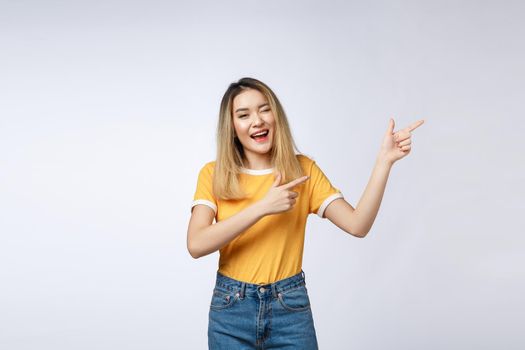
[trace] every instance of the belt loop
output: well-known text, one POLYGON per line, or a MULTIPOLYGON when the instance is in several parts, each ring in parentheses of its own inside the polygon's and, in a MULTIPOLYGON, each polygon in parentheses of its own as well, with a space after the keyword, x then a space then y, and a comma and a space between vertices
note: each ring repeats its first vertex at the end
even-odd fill
POLYGON ((277 295, 277 290, 276 283, 272 283, 271 285, 272 293, 273 297, 276 298, 277 298, 278 294, 277 295))
POLYGON ((303 270, 301 270, 301 274, 303 278, 304 280, 305 278, 305 274, 303 270))
POLYGON ((243 299, 245 294, 245 288, 246 284, 245 282, 241 282, 240 293, 240 299, 243 299))

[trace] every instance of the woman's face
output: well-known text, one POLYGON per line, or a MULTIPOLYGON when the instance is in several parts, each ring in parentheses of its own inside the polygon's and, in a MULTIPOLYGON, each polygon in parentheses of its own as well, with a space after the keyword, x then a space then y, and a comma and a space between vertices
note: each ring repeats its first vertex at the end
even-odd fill
POLYGON ((266 98, 261 92, 255 89, 247 89, 242 92, 233 99, 233 121, 235 132, 244 149, 244 153, 250 153, 260 155, 268 153, 272 149, 274 135, 275 125, 274 115, 266 98), (263 136, 254 137, 254 135, 262 133, 264 131, 263 136))

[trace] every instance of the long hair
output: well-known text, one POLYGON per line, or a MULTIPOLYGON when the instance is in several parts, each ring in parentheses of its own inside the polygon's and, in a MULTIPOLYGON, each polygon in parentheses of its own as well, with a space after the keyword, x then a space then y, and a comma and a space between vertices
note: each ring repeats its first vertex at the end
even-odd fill
POLYGON ((235 136, 233 121, 233 99, 247 89, 255 89, 262 93, 267 99, 275 119, 275 132, 271 152, 271 164, 274 169, 281 172, 281 184, 286 183, 303 175, 303 171, 299 161, 296 156, 296 152, 300 154, 294 141, 284 109, 274 92, 265 83, 253 78, 245 77, 236 82, 231 83, 223 96, 220 107, 219 119, 217 127, 217 152, 213 180, 213 191, 216 198, 227 200, 235 200, 244 198, 246 194, 242 191, 239 180, 239 175, 244 164, 243 159, 244 153, 242 144, 235 136))

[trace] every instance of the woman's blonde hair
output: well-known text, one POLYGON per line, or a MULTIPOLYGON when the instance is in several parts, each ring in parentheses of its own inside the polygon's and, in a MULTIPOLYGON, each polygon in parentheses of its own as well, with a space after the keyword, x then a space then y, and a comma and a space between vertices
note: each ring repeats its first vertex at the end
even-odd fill
POLYGON ((262 93, 267 99, 275 119, 275 131, 271 153, 271 161, 273 169, 281 172, 281 185, 303 175, 303 171, 295 152, 300 154, 292 136, 288 121, 282 105, 272 90, 265 84, 257 79, 245 77, 236 82, 231 83, 222 98, 217 129, 217 152, 213 180, 213 192, 216 197, 225 200, 235 200, 244 198, 246 194, 242 191, 239 180, 239 175, 244 164, 243 160, 244 156, 243 146, 235 135, 235 131, 233 123, 233 99, 247 89, 255 89, 262 93))

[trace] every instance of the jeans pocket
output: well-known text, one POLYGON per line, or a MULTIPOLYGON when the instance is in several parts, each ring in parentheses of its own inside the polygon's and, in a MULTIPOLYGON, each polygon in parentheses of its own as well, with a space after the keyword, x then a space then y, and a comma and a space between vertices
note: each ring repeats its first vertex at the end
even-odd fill
POLYGON ((210 306, 211 309, 216 310, 220 310, 228 308, 232 306, 236 302, 239 297, 239 292, 233 291, 228 291, 216 288, 214 288, 212 296, 210 306))
POLYGON ((290 311, 301 311, 306 310, 310 308, 310 302, 305 284, 300 286, 283 292, 278 292, 278 298, 282 306, 286 309, 290 311))

